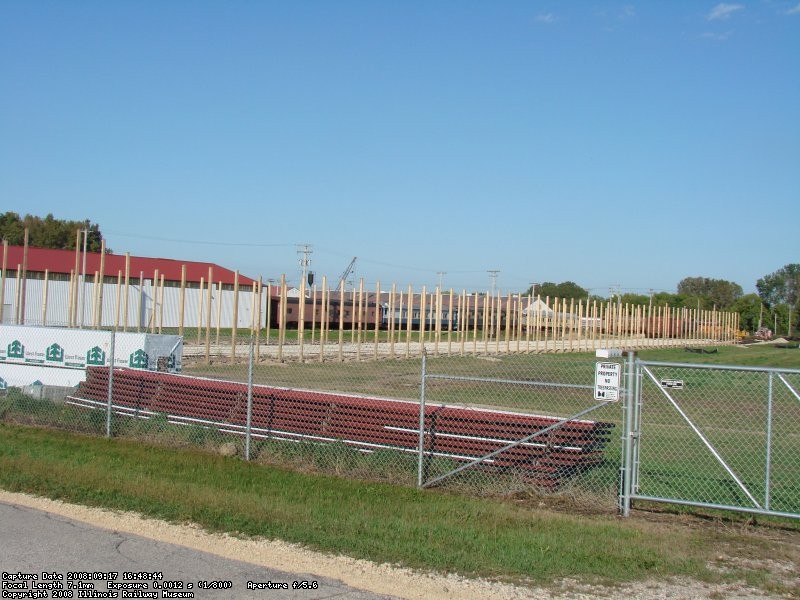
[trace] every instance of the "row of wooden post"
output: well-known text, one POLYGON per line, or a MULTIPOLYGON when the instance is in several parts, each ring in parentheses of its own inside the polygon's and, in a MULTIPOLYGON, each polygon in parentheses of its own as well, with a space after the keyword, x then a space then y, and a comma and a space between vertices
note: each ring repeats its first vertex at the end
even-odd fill
MULTIPOLYGON (((306 309, 311 306, 311 344, 323 361, 327 346, 337 344, 339 350, 331 353, 340 360, 344 359, 346 330, 344 319, 346 305, 350 306, 349 344, 354 345, 355 359, 361 359, 371 332, 372 356, 411 356, 412 342, 433 343, 433 353, 457 354, 499 352, 526 352, 546 350, 587 350, 602 345, 630 346, 644 345, 641 340, 647 336, 660 340, 649 345, 668 345, 673 340, 705 338, 721 342, 732 342, 739 325, 737 313, 659 306, 623 305, 612 301, 591 303, 557 298, 543 300, 550 312, 524 309, 541 305, 542 298, 519 294, 497 295, 436 290, 415 294, 410 284, 405 292, 393 285, 382 297, 380 282, 376 283, 374 293, 365 292, 363 278, 349 294, 341 284, 336 290, 330 288, 324 276, 319 294, 315 288, 308 303, 305 281, 301 283, 297 320, 297 355, 300 360, 306 360, 306 309), (338 301, 338 337, 331 339, 332 305, 338 301), (381 334, 383 305, 387 308, 386 332, 381 334), (419 331, 412 330, 412 317, 419 310, 419 331), (395 316, 404 312, 408 315, 403 324, 395 316), (369 320, 370 295, 374 319, 369 320), (388 348, 378 349, 381 341, 388 343, 388 348), (406 348, 398 350, 396 345, 404 343, 406 348)), ((269 285, 264 316, 261 314, 263 287, 261 278, 252 284, 250 334, 256 339, 256 355, 260 358, 262 325, 266 330, 268 345, 273 327, 277 329, 276 358, 283 361, 288 319, 288 287, 285 275, 280 278, 277 297, 269 285), (273 302, 278 302, 277 322, 272 324, 273 302)), ((104 241, 101 250, 100 270, 94 273, 91 324, 83 324, 85 284, 80 269, 80 231, 76 243, 75 267, 70 276, 68 307, 68 326, 102 328, 103 301, 104 241)), ((213 269, 210 265, 207 280, 201 277, 198 292, 197 345, 205 345, 206 359, 211 357, 212 292, 217 286, 216 345, 220 343, 222 284, 213 282, 213 269)), ((141 301, 135 331, 163 332, 165 276, 156 270, 153 275, 153 310, 149 322, 142 327, 141 301)), ((129 330, 130 256, 126 253, 125 272, 118 271, 114 329, 129 330)), ((236 270, 233 288, 230 357, 236 358, 240 286, 236 270)), ((26 265, 17 266, 17 307, 15 322, 24 323, 26 265)), ((178 324, 178 334, 184 336, 186 282, 186 268, 183 264, 181 272, 178 324)), ((4 240, 2 275, 0 279, 0 312, 4 299, 8 246, 4 240)), ((48 271, 43 278, 42 324, 47 324, 48 271)), ((139 272, 139 283, 143 285, 144 273, 139 272)))

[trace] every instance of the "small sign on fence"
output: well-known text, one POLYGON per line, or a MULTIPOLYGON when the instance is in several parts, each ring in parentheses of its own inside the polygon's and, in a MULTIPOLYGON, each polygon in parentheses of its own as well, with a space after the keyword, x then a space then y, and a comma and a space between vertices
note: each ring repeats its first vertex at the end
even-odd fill
POLYGON ((660 384, 662 388, 669 389, 684 389, 684 381, 676 379, 661 379, 660 384))
POLYGON ((609 362, 597 362, 596 366, 594 396, 595 400, 614 401, 618 401, 619 397, 621 366, 619 363, 609 362))

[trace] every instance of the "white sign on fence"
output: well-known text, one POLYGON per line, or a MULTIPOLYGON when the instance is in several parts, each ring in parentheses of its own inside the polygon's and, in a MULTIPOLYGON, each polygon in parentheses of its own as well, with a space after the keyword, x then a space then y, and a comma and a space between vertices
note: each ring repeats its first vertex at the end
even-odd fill
POLYGON ((594 395, 595 400, 614 401, 619 400, 621 364, 612 362, 597 362, 596 365, 594 395))
POLYGON ((180 372, 183 351, 182 338, 175 335, 166 335, 88 330, 74 330, 59 328, 2 325, 0 329, 0 376, 8 385, 23 386, 38 381, 46 385, 72 387, 85 380, 85 369, 90 366, 110 366, 111 337, 115 335, 114 366, 174 372, 180 372))

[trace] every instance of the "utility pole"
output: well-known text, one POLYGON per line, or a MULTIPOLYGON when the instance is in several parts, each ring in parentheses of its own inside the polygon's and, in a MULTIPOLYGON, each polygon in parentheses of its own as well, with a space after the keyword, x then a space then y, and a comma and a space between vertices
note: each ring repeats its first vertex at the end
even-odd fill
POLYGON ((300 265, 302 274, 301 277, 301 286, 306 283, 307 271, 310 264, 310 260, 309 256, 313 251, 309 244, 303 244, 302 249, 298 249, 297 252, 298 254, 302 254, 302 256, 299 260, 300 265))
POLYGON ((489 275, 491 280, 491 293, 492 297, 494 296, 496 287, 496 283, 497 277, 500 271, 498 270, 488 270, 489 275))
POLYGON ((443 280, 443 276, 446 275, 446 272, 440 271, 438 273, 437 271, 438 279, 438 286, 441 291, 442 288, 443 280))

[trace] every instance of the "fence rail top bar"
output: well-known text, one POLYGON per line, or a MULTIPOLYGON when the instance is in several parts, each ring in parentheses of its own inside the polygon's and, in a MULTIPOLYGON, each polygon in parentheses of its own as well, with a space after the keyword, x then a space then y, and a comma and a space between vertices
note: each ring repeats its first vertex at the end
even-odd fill
POLYGON ((726 370, 769 373, 800 374, 800 369, 781 368, 769 367, 755 367, 730 365, 703 364, 653 361, 646 361, 637 359, 638 364, 646 366, 655 366, 674 367, 695 369, 716 370, 726 370))

